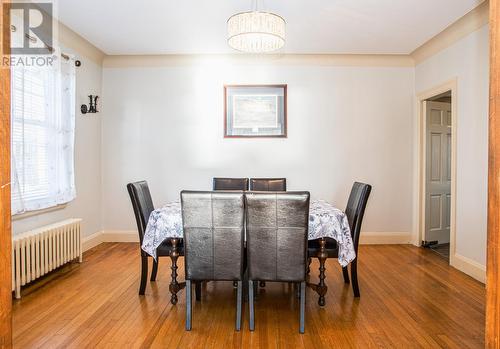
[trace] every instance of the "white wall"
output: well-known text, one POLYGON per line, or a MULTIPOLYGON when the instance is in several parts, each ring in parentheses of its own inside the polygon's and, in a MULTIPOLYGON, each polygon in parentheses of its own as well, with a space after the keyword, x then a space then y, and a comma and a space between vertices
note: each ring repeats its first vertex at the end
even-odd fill
POLYGON ((374 186, 363 227, 365 232, 401 232, 414 234, 415 176, 416 130, 415 95, 453 78, 458 79, 458 129, 456 250, 458 254, 484 266, 486 251, 488 77, 488 30, 486 26, 414 67, 337 66, 297 60, 293 63, 265 62, 244 63, 219 57, 183 61, 177 58, 172 64, 148 64, 144 66, 103 68, 82 56, 83 65, 77 71, 77 106, 87 102, 87 94, 102 94, 101 114, 87 116, 76 113, 76 172, 77 198, 64 209, 14 221, 12 230, 16 233, 71 217, 84 218, 84 236, 103 230, 110 231, 136 230, 125 186, 129 181, 148 179, 157 206, 177 198, 181 189, 210 189, 213 176, 283 176, 288 178, 289 189, 310 190, 313 197, 328 199, 343 209, 353 180, 366 181, 374 186), (223 84, 262 84, 288 83, 288 139, 223 139, 223 84))
POLYGON ((474 261, 484 266, 486 262, 487 199, 488 110, 489 62, 488 25, 486 25, 418 65, 415 71, 415 89, 417 93, 427 90, 455 78, 458 80, 457 95, 457 167, 456 253, 474 261))
POLYGON ((131 205, 125 187, 128 182, 144 179, 148 180, 156 206, 177 199, 181 189, 197 189, 210 190, 213 176, 244 177, 286 176, 291 190, 310 190, 313 197, 331 200, 339 207, 344 208, 353 181, 358 180, 371 183, 374 189, 367 209, 364 232, 412 232, 412 156, 414 76, 414 68, 314 66, 305 64, 285 65, 260 63, 242 64, 218 58, 207 58, 201 61, 162 67, 104 68, 103 79, 102 172, 103 230, 134 230, 135 226, 131 205), (288 83, 288 139, 223 139, 223 84, 261 84, 288 83))
POLYGON ((76 68, 76 109, 75 148, 75 176, 77 197, 64 208, 41 214, 20 219, 14 218, 12 229, 14 234, 22 232, 69 218, 83 218, 82 236, 88 236, 101 230, 101 199, 100 195, 101 189, 101 125, 102 113, 82 115, 80 111, 80 105, 84 103, 88 104, 88 94, 94 94, 101 95, 102 77, 102 67, 91 60, 77 54, 83 65, 76 68))

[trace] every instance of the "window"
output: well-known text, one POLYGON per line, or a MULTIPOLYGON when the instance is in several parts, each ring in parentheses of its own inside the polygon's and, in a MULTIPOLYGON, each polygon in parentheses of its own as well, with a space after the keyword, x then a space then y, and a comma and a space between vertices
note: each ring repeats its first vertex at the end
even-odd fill
POLYGON ((62 58, 54 59, 52 66, 42 67, 30 67, 16 66, 12 68, 12 150, 12 214, 17 214, 29 211, 47 208, 66 203, 75 198, 74 171, 75 80, 75 70, 73 62, 62 58))

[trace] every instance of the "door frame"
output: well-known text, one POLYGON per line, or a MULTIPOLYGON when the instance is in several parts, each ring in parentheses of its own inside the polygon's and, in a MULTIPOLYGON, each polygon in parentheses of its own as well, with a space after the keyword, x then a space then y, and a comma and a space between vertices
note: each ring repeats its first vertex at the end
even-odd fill
POLYGON ((417 218, 416 237, 417 239, 416 244, 420 247, 425 232, 426 212, 425 194, 426 194, 426 146, 426 126, 424 102, 428 99, 449 91, 451 91, 452 102, 451 103, 451 116, 452 120, 451 133, 451 186, 450 215, 450 251, 449 264, 456 267, 456 183, 457 173, 456 169, 457 147, 457 77, 453 79, 417 94, 417 141, 418 145, 417 156, 417 177, 418 183, 416 212, 417 218))
POLYGON ((487 257, 486 304, 486 319, 485 348, 500 348, 500 294, 499 290, 500 282, 500 182, 500 121, 499 117, 500 103, 500 55, 499 51, 500 45, 500 0, 490 0, 489 18, 490 50, 490 63, 489 122, 488 129, 489 133, 488 144, 488 224, 487 247, 487 257))
MULTIPOLYGON (((10 179, 10 135, 11 131, 10 126, 11 119, 10 110, 11 93, 10 92, 10 68, 2 66, 0 69, 0 348, 8 348, 12 347, 12 263, 11 258, 12 254, 11 243, 11 202, 10 179)), ((8 9, 9 0, 0 0, 0 58, 3 58, 3 53, 10 54, 9 50, 10 46, 10 35, 5 35, 4 27, 4 21, 10 21, 10 11, 4 12, 3 4, 7 4, 8 9), (4 52, 4 47, 7 48, 4 52)))

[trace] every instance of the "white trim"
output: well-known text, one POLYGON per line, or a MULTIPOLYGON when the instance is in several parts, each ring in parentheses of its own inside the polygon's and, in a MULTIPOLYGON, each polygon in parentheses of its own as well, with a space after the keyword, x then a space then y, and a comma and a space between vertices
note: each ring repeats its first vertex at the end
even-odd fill
POLYGON ((101 50, 92 44, 87 40, 79 34, 75 32, 71 29, 59 21, 57 21, 58 25, 58 29, 59 41, 66 47, 74 50, 80 55, 84 56, 88 58, 97 64, 101 66, 105 55, 101 50))
POLYGON ((454 262, 452 266, 464 273, 483 283, 487 282, 486 281, 486 266, 482 265, 479 263, 466 257, 459 254, 455 253, 454 258, 454 262))
POLYGON ((361 232, 360 237, 360 244, 367 245, 393 244, 410 244, 412 240, 412 236, 411 232, 361 232))
POLYGON ((450 25, 442 31, 416 49, 410 54, 417 65, 455 43, 471 33, 481 28, 489 22, 489 1, 486 0, 471 11, 450 25))
POLYGON ((102 232, 100 231, 85 237, 82 240, 82 251, 84 252, 102 243, 102 232))
POLYGON ((451 163, 451 191, 450 236, 450 265, 456 266, 456 198, 457 166, 456 168, 457 158, 457 90, 458 86, 457 77, 451 80, 433 88, 417 94, 417 116, 418 128, 417 140, 418 152, 416 168, 418 172, 417 178, 417 205, 415 205, 417 221, 414 243, 420 247, 424 233, 425 225, 425 181, 426 147, 425 137, 426 125, 425 121, 423 104, 425 100, 451 90, 452 100, 451 106, 452 112, 452 140, 451 163))
MULTIPOLYGON (((100 231, 84 238, 82 242, 84 252, 104 242, 139 242, 137 231, 100 231)), ((412 239, 412 234, 409 232, 362 232, 360 236, 360 244, 367 245, 392 244, 410 244, 412 239)), ((453 266, 459 270, 484 283, 486 276, 486 267, 466 257, 456 254, 455 255, 454 264, 453 266)))
POLYGON ((82 245, 83 251, 86 251, 104 242, 139 242, 139 239, 137 231, 100 231, 88 236, 83 238, 82 245))
MULTIPOLYGON (((139 239, 137 231, 100 231, 84 238, 83 241, 83 250, 86 251, 104 242, 139 242, 139 239)), ((412 236, 411 232, 362 232, 360 238, 360 244, 410 244, 412 236)))
POLYGON ((139 237, 138 232, 133 230, 134 231, 102 231, 102 242, 139 242, 139 237))
POLYGON ((299 65, 332 66, 359 66, 382 67, 415 67, 414 59, 410 55, 398 54, 286 54, 274 54, 258 55, 236 54, 166 54, 164 55, 108 55, 104 57, 103 63, 103 67, 108 68, 154 67, 175 66, 188 66, 210 61, 250 65, 268 64, 275 65, 290 65, 294 66, 299 65))
POLYGON ((63 203, 65 204, 61 204, 54 206, 42 209, 37 210, 33 210, 21 213, 15 214, 12 215, 11 220, 14 221, 20 220, 31 217, 44 214, 55 211, 64 209, 67 207, 68 203, 63 203))

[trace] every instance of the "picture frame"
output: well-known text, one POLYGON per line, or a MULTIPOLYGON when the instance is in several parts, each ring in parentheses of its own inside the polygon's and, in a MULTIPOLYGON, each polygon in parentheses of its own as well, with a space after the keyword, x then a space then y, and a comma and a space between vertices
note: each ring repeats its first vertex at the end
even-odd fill
POLYGON ((224 138, 287 138, 287 84, 280 85, 224 85, 224 138))

